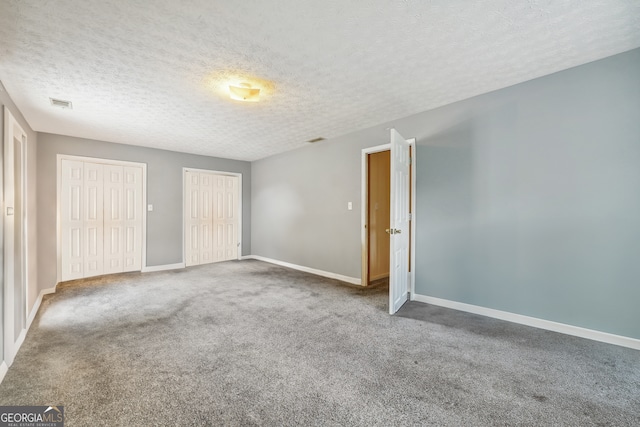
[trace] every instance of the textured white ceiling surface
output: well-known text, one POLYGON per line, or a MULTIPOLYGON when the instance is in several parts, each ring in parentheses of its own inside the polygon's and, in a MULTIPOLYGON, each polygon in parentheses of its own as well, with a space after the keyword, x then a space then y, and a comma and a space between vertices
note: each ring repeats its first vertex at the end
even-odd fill
POLYGON ((420 0, 389 1, 307 0, 187 0, 0 0, 0 78, 33 130, 243 160, 254 160, 305 145, 305 141, 320 136, 331 138, 625 51, 640 47, 640 0, 488 0, 484 1, 420 0), (245 103, 230 100, 223 86, 229 82, 248 82, 263 88, 260 103, 245 103), (51 107, 49 97, 73 101, 72 111, 51 107))

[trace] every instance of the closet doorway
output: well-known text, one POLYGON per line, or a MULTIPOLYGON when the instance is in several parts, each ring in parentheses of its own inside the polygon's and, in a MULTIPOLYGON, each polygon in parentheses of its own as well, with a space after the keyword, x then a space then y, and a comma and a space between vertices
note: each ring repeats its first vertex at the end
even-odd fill
POLYGON ((390 129, 390 143, 362 150, 362 265, 361 282, 364 287, 388 280, 390 292, 389 313, 394 314, 414 292, 415 278, 415 163, 412 159, 415 155, 415 138, 406 140, 394 129, 390 129))
POLYGON ((58 282, 114 273, 137 271, 142 269, 145 250, 146 211, 144 207, 146 198, 146 164, 85 157, 58 155, 59 181, 58 198, 59 244, 59 273, 58 282))
POLYGON ((241 223, 242 211, 241 194, 242 178, 241 174, 184 168, 184 257, 186 267, 191 266, 216 262, 239 259, 241 253, 241 223))

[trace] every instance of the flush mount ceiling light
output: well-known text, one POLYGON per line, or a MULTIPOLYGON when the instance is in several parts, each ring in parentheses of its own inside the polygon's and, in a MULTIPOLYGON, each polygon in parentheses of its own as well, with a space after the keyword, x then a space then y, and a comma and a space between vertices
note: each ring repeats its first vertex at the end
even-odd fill
POLYGON ((259 88, 252 88, 249 83, 241 83, 237 85, 229 85, 229 91, 231 99, 240 101, 249 102, 259 102, 260 90, 259 88))

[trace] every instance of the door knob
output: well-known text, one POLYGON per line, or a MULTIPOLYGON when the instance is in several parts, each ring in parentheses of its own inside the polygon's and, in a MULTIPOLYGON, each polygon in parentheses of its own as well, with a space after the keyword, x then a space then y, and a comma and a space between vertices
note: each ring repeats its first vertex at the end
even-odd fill
POLYGON ((400 234, 401 232, 401 230, 399 229, 386 229, 385 231, 389 234, 391 235, 396 234, 400 234))

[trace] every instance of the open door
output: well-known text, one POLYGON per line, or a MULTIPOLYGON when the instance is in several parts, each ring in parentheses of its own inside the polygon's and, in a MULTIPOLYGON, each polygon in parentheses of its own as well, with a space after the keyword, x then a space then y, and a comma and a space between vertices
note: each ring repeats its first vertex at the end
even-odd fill
POLYGON ((410 143, 403 138, 395 129, 390 129, 391 157, 391 190, 390 227, 387 231, 391 236, 389 291, 389 313, 394 315, 408 299, 408 294, 410 275, 409 267, 410 223, 410 143))

